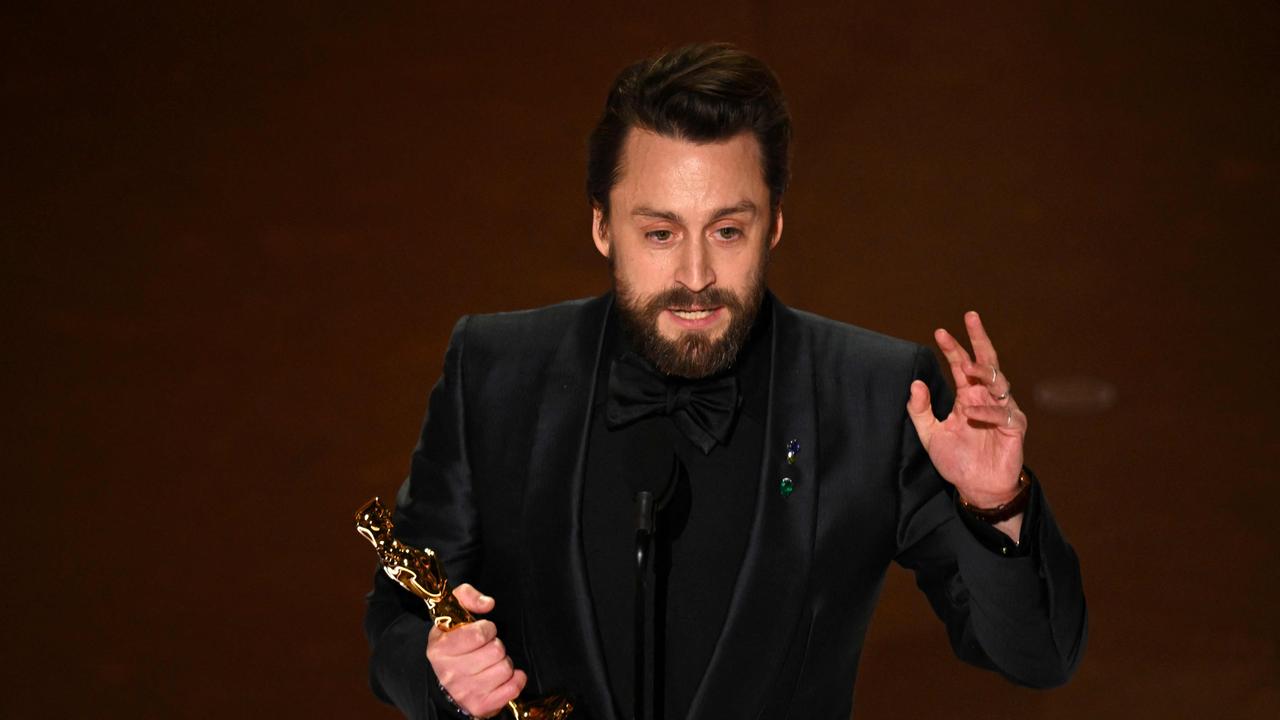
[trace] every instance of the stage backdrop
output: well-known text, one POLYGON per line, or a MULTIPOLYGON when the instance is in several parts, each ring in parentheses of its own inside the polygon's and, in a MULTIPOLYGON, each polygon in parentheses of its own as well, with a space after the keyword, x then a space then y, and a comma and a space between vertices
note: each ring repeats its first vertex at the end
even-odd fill
POLYGON ((797 137, 785 232, 769 282, 789 304, 921 342, 971 308, 981 309, 1030 421, 1028 455, 1083 563, 1092 624, 1088 653, 1074 682, 1051 693, 1022 690, 951 659, 943 630, 905 573, 893 568, 870 634, 857 687, 858 718, 1280 717, 1274 323, 1268 303, 1276 273, 1280 13, 1275 4, 1004 3, 756 2, 651 2, 621 12, 598 2, 552 3, 557 9, 437 3, 202 4, 142 3, 5 10, 3 44, 3 399, 5 685, 0 714, 11 718, 395 717, 368 693, 360 622, 373 556, 352 528, 351 512, 370 495, 392 496, 403 476, 450 328, 460 314, 529 307, 604 291, 607 269, 590 244, 583 181, 584 142, 613 73, 630 60, 692 40, 723 39, 757 52, 775 67, 792 101, 797 137))

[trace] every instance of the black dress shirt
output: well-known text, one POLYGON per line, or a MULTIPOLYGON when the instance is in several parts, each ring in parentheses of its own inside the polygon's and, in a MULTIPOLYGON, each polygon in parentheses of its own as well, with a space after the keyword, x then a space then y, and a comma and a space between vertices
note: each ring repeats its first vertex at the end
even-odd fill
POLYGON ((610 431, 604 419, 611 361, 634 348, 615 317, 610 317, 598 376, 587 455, 582 517, 588 576, 612 693, 619 710, 628 717, 633 707, 635 567, 635 494, 643 488, 658 493, 668 484, 674 454, 687 470, 687 477, 658 518, 658 536, 652 556, 658 572, 669 562, 667 583, 655 582, 653 613, 659 630, 653 650, 658 669, 654 674, 657 697, 654 717, 684 718, 709 660, 726 613, 749 537, 761 467, 769 381, 771 314, 767 299, 755 328, 740 353, 738 363, 724 372, 738 375, 740 406, 728 441, 705 454, 683 435, 668 415, 651 416, 610 431))

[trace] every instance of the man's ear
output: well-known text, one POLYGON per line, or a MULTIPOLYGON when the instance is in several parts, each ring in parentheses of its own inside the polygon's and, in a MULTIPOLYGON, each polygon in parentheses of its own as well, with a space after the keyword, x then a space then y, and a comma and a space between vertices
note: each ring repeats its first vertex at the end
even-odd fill
POLYGON ((593 241, 598 251, 606 258, 610 257, 610 242, 608 225, 604 210, 598 205, 594 205, 592 211, 592 229, 593 241))
POLYGON ((771 250, 777 246, 781 239, 783 228, 783 213, 780 204, 776 213, 773 225, 773 234, 769 241, 769 247, 771 250))

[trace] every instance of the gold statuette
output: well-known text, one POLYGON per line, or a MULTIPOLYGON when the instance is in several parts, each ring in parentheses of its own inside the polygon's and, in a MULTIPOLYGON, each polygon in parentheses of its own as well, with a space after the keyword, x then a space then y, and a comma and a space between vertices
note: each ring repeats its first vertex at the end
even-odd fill
MULTIPOLYGON (((446 632, 472 622, 476 619, 457 602, 450 589, 443 566, 435 552, 428 548, 420 549, 406 546, 392 535, 394 525, 390 513, 376 496, 363 506, 355 516, 357 532, 368 540, 374 547, 382 568, 388 576, 405 589, 423 600, 436 627, 446 632)), ((570 717, 573 709, 572 703, 564 696, 552 695, 544 698, 518 699, 508 703, 507 709, 516 720, 564 720, 570 717)))

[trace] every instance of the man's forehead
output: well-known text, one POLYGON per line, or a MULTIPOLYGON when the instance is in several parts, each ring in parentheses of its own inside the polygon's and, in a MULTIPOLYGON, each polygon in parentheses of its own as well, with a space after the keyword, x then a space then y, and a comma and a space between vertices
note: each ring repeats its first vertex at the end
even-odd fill
POLYGON ((768 189, 764 181, 759 143, 749 131, 721 140, 701 143, 663 135, 644 129, 633 129, 628 134, 619 159, 619 178, 612 191, 616 199, 633 206, 664 210, 674 209, 665 206, 673 203, 698 206, 714 212, 745 204, 754 207, 760 198, 767 197, 768 189))

